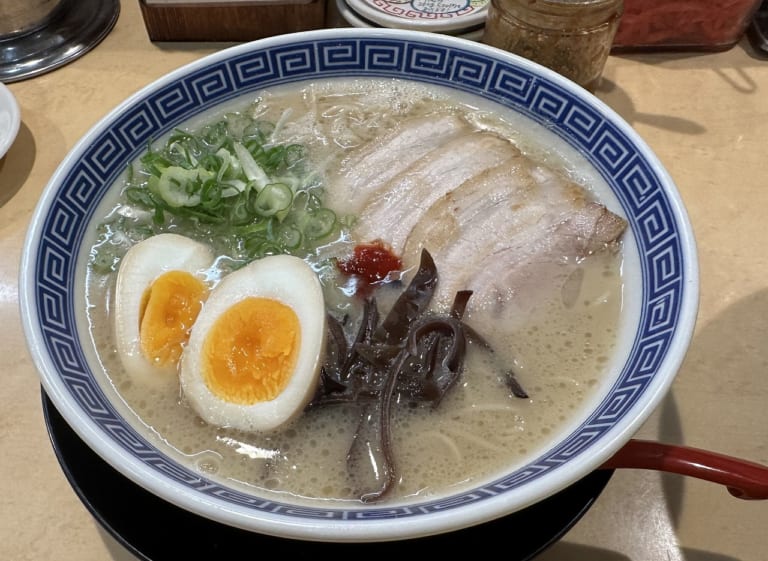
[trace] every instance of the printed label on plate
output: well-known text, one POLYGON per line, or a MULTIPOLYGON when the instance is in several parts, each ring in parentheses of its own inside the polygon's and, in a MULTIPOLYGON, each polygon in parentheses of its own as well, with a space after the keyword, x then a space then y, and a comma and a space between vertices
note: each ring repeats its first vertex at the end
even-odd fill
POLYGON ((472 13, 486 9, 489 0, 370 0, 365 0, 366 3, 378 10, 397 17, 420 19, 451 18, 464 17, 472 13))

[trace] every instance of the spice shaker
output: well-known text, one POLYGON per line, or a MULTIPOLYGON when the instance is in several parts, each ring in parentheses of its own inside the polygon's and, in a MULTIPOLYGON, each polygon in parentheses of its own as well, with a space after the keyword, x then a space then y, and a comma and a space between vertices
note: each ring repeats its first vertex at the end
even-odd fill
POLYGON ((598 84, 623 12, 623 0, 491 0, 488 11, 483 42, 521 56, 545 66, 561 74, 592 92, 598 84))

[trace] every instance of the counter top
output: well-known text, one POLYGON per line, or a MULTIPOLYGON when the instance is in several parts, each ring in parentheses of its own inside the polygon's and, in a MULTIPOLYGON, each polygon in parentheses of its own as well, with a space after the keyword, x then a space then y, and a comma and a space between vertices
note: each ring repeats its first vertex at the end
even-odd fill
MULTIPOLYGON (((695 231, 700 257, 701 295, 699 319, 690 350, 669 395, 640 430, 636 437, 692 446, 768 464, 768 280, 766 150, 768 135, 768 62, 743 41, 728 51, 716 53, 674 53, 610 56, 597 95, 635 127, 665 165, 678 185, 695 231)), ((18 137, 0 166, 0 323, 8 328, 0 339, 0 354, 4 362, 0 399, 0 560, 126 561, 134 558, 100 527, 70 487, 54 455, 43 420, 39 382, 24 341, 18 310, 18 265, 28 222, 44 186, 65 155, 88 129, 129 95, 169 71, 224 47, 222 43, 152 43, 147 37, 137 2, 125 2, 114 30, 90 52, 55 71, 8 85, 21 107, 22 124, 18 137)), ((650 471, 618 470, 590 511, 557 543, 540 556, 541 561, 764 561, 768 555, 768 502, 736 500, 717 484, 650 471)))

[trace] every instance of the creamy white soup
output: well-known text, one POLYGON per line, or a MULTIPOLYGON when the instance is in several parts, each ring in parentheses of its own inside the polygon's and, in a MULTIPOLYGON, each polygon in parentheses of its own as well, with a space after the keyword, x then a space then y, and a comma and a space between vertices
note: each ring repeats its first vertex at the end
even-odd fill
MULTIPOLYGON (((262 128, 268 144, 302 146, 305 168, 291 189, 308 187, 317 204, 332 211, 337 220, 328 235, 298 246, 295 253, 311 266, 321 281, 325 312, 338 319, 348 340, 354 339, 365 297, 374 298, 382 319, 413 279, 424 249, 434 258, 438 284, 426 313, 447 317, 456 291, 472 290, 462 323, 472 329, 460 374, 437 404, 412 399, 396 389, 389 411, 393 484, 379 498, 382 465, 347 460, 368 403, 310 402, 286 423, 267 430, 244 431, 206 422, 191 404, 176 374, 155 377, 149 383, 126 373, 125 362, 115 338, 116 280, 121 258, 132 243, 170 231, 210 247, 214 260, 205 268, 212 291, 226 277, 259 257, 190 219, 162 218, 125 195, 123 177, 104 207, 104 221, 94 241, 93 258, 85 282, 88 320, 95 350, 104 372, 103 386, 144 437, 199 473, 257 493, 285 495, 309 502, 334 500, 356 503, 372 494, 382 501, 402 501, 458 491, 527 462, 580 423, 609 376, 622 312, 622 220, 605 207, 610 204, 606 186, 585 160, 554 135, 517 114, 446 91, 393 80, 357 80, 298 85, 254 95, 198 117, 182 127, 193 134, 235 112, 270 126, 262 128), (399 270, 371 286, 358 284, 338 267, 359 245, 378 241, 403 263, 399 270)), ((259 251, 269 255, 275 248, 262 244, 259 251)))

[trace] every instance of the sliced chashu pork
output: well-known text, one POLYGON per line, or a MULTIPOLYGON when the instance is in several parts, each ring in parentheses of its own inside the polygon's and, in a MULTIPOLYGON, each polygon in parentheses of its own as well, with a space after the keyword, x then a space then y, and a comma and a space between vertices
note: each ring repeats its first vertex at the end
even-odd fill
POLYGON ((454 137, 468 133, 467 124, 455 115, 443 115, 414 118, 354 151, 342 163, 341 167, 328 181, 335 187, 328 193, 330 205, 347 209, 354 213, 359 212, 372 192, 380 189, 382 185, 454 137))
POLYGON ((407 238, 403 255, 406 264, 417 263, 423 247, 439 259, 441 272, 445 268, 452 272, 443 281, 441 273, 441 285, 450 285, 449 278, 455 283, 466 283, 475 265, 499 244, 505 243, 496 234, 505 230, 514 229, 516 224, 523 224, 534 207, 514 209, 517 204, 533 187, 531 179, 520 173, 520 169, 526 167, 527 160, 521 156, 490 169, 442 196, 425 214, 407 238), (511 182, 510 177, 515 177, 517 181, 511 182))
POLYGON ((408 237, 434 204, 447 194, 457 189, 463 184, 504 163, 520 157, 519 151, 508 141, 492 133, 476 131, 470 131, 446 141, 400 173, 376 189, 370 190, 366 203, 360 213, 357 225, 352 232, 356 239, 371 240, 380 239, 386 241, 395 253, 402 254, 408 237))
POLYGON ((439 269, 440 279, 435 301, 444 307, 450 303, 457 290, 473 290, 472 307, 490 308, 524 295, 525 302, 518 302, 520 310, 528 307, 536 298, 564 285, 585 257, 607 248, 619 239, 626 227, 625 220, 589 198, 582 188, 548 169, 535 165, 530 159, 524 157, 495 168, 475 180, 467 182, 432 206, 408 238, 404 254, 405 263, 415 263, 422 248, 428 249, 439 269))
MULTIPOLYGON (((450 117, 450 134, 419 143, 419 157, 408 157, 405 161, 393 158, 384 177, 344 188, 354 195, 360 218, 352 233, 357 242, 382 240, 403 256, 405 270, 412 270, 417 266, 422 247, 429 250, 438 268, 440 278, 435 299, 437 306, 449 306, 456 291, 467 289, 474 291, 470 306, 490 308, 521 295, 528 300, 564 284, 583 258, 610 246, 620 238, 626 227, 626 221, 592 199, 584 188, 524 155, 509 141, 491 132, 475 130, 457 117, 450 117)), ((402 146, 402 138, 414 139, 417 131, 429 130, 424 119, 404 123, 377 146, 402 146)), ((387 159, 383 153, 373 157, 374 145, 359 162, 387 159)))

